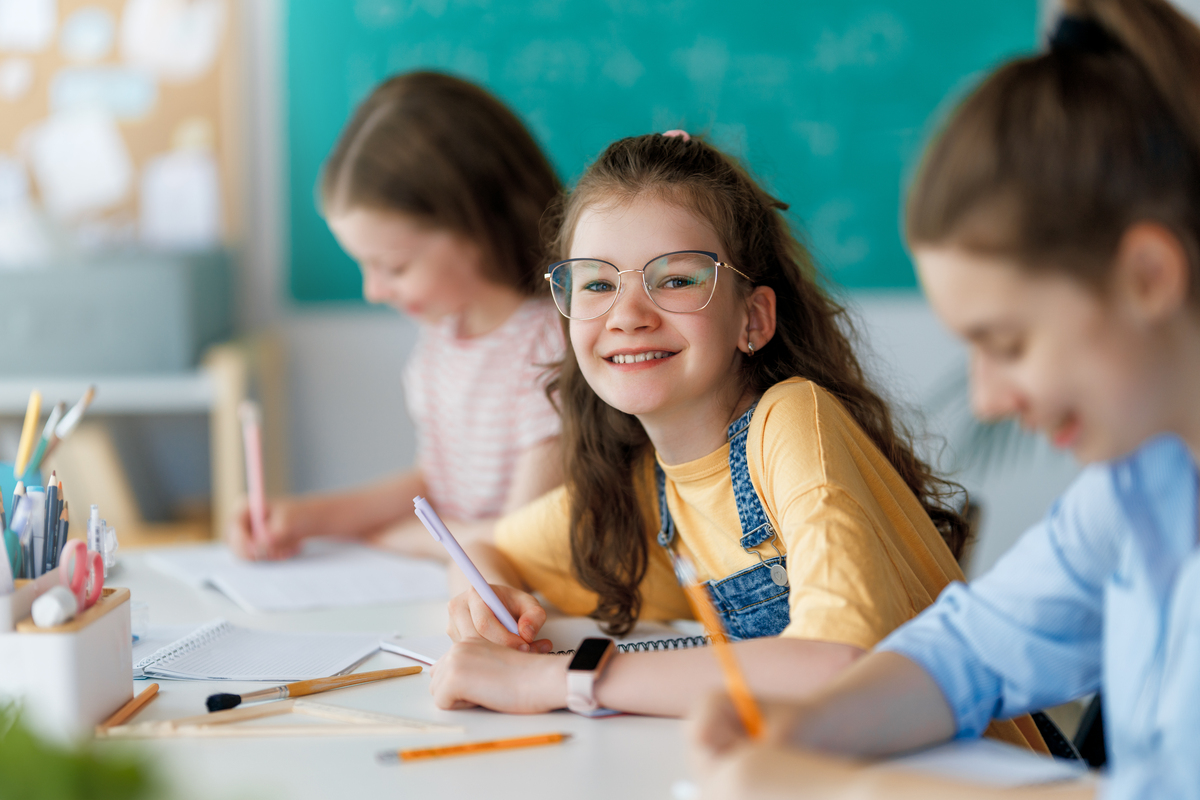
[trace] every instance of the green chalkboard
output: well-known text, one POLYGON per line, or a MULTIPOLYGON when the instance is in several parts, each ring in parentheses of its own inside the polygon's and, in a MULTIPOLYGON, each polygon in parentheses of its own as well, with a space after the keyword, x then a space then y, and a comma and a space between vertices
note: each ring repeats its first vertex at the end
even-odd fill
POLYGON ((830 280, 849 288, 907 288, 916 284, 898 232, 901 191, 940 104, 1000 61, 1035 47, 1037 0, 896 0, 886 3, 857 0, 801 0, 739 3, 726 0, 294 0, 286 5, 287 116, 290 213, 290 293, 300 302, 357 299, 361 277, 319 218, 313 194, 320 166, 353 108, 388 74, 420 68, 440 69, 477 81, 510 103, 530 126, 564 179, 570 182, 612 139, 680 127, 709 134, 715 142, 741 157, 791 208, 830 280))

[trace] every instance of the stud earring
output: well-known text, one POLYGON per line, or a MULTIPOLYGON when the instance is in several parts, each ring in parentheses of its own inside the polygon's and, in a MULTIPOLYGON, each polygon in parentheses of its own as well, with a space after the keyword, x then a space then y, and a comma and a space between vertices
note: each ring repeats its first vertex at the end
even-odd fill
POLYGON ((748 353, 749 357, 753 357, 755 350, 754 346, 752 342, 748 342, 748 353))

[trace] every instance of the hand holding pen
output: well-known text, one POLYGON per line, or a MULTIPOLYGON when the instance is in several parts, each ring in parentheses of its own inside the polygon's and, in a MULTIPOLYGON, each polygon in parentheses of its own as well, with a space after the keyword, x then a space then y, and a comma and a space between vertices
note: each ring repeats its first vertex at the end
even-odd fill
POLYGON ((451 558, 472 585, 472 589, 455 597, 450 604, 450 620, 447 633, 456 641, 479 637, 524 652, 549 652, 552 646, 548 639, 534 640, 546 619, 545 611, 533 596, 518 589, 503 585, 492 585, 487 582, 428 501, 417 496, 414 500, 415 513, 432 536, 444 546, 451 558))

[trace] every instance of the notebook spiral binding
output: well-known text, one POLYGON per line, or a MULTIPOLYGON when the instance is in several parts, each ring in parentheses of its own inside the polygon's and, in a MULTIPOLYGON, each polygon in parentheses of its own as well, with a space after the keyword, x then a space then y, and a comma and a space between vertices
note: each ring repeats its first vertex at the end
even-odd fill
POLYGON ((134 665, 135 670, 143 670, 149 666, 156 666, 169 664, 173 660, 206 644, 210 641, 227 633, 229 626, 228 620, 217 620, 199 628, 176 646, 171 645, 161 648, 134 665))
MULTIPOLYGON (((654 640, 642 642, 634 642, 616 645, 618 651, 622 653, 653 652, 685 649, 708 646, 712 641, 712 637, 705 635, 654 640)), ((576 652, 574 648, 560 651, 554 651, 551 655, 572 655, 576 652)))

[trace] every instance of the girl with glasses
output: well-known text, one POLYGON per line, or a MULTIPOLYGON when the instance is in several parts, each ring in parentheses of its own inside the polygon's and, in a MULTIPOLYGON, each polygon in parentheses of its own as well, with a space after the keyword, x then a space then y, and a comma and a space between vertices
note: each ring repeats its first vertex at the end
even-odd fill
POLYGON ((1047 513, 990 572, 968 586, 954 585, 926 612, 899 630, 809 703, 769 708, 770 744, 748 747, 725 702, 711 706, 701 719, 698 763, 712 766, 709 797, 1090 798, 1098 793, 1094 782, 1001 791, 899 772, 883 777, 797 748, 871 758, 976 735, 993 720, 1101 691, 1109 773, 1104 798, 1200 798, 1200 555, 1197 512, 1200 415, 1196 386, 1200 372, 1200 29, 1164 0, 1071 0, 1046 53, 1006 64, 959 106, 927 154, 907 206, 907 234, 931 306, 971 349, 973 403, 981 417, 1013 416, 1090 465, 1047 513))
MULTIPOLYGON (((949 582, 963 577, 956 562, 966 534, 966 522, 944 502, 953 488, 918 458, 883 400, 869 387, 847 335, 845 313, 821 290, 810 257, 788 228, 783 204, 769 195, 733 160, 702 141, 676 133, 624 139, 610 146, 588 170, 560 211, 555 263, 545 274, 568 331, 569 346, 554 383, 564 423, 565 486, 499 522, 494 545, 475 545, 473 557, 518 621, 519 636, 508 633, 474 591, 457 596, 450 604, 450 631, 457 644, 434 668, 432 691, 443 708, 475 703, 505 711, 542 711, 567 704, 566 658, 541 655, 550 645, 536 636, 546 614, 531 593, 536 591, 567 613, 595 616, 615 635, 629 631, 638 619, 671 619, 691 616, 671 566, 674 552, 688 556, 713 597, 752 687, 771 694, 804 695, 830 678, 931 602, 949 582)), ((721 684, 716 662, 704 649, 615 656, 596 685, 595 702, 609 709, 680 716, 698 691, 721 684)), ((1001 733, 1013 741, 1025 741, 1011 722, 1001 733)))
MULTIPOLYGON (((460 536, 489 535, 491 521, 560 484, 559 417, 545 395, 545 367, 561 358, 564 345, 557 314, 542 276, 541 216, 561 188, 554 172, 528 131, 510 110, 480 87, 449 75, 423 72, 397 76, 380 85, 355 112, 325 164, 320 189, 323 211, 334 236, 362 269, 364 298, 393 308, 419 323, 419 338, 404 370, 405 400, 417 433, 417 463, 412 469, 355 491, 276 500, 268 506, 268 542, 254 541, 245 510, 231 525, 230 541, 236 551, 253 558, 280 558, 295 553, 305 538, 316 535, 366 539, 401 552, 443 559, 445 552, 413 516, 412 497, 424 494, 460 536)), ((371 358, 365 351, 346 357, 371 358)))

